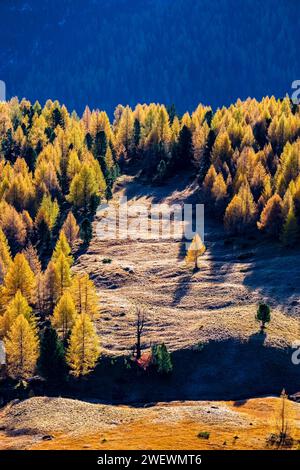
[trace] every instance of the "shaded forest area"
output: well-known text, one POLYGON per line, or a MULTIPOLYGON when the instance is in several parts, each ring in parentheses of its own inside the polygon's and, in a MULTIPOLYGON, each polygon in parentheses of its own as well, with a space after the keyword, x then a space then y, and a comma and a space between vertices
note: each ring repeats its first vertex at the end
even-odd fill
POLYGON ((228 105, 238 98, 245 99, 249 96, 260 99, 264 96, 273 94, 282 98, 290 89, 292 81, 299 78, 298 44, 300 27, 296 0, 277 0, 274 7, 274 0, 214 0, 98 0, 46 0, 42 3, 36 0, 2 0, 0 7, 1 26, 0 63, 0 78, 6 82, 8 96, 25 96, 33 102, 38 99, 42 104, 49 98, 65 103, 70 110, 74 109, 81 114, 86 104, 106 110, 111 118, 113 110, 118 103, 157 102, 168 104, 175 103, 179 112, 192 111, 199 102, 208 103, 213 107, 228 105))

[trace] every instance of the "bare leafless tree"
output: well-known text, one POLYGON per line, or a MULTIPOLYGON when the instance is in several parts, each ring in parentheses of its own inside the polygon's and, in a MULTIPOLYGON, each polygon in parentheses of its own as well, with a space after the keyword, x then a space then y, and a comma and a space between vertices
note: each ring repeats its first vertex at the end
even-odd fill
POLYGON ((288 397, 285 391, 285 389, 283 389, 281 395, 281 403, 280 422, 280 437, 283 444, 285 440, 288 435, 288 430, 289 424, 287 419, 286 406, 286 401, 288 397))
POLYGON ((278 448, 283 447, 291 447, 293 444, 293 439, 291 435, 291 421, 290 408, 288 400, 288 396, 285 391, 285 389, 283 389, 280 396, 281 400, 280 408, 280 412, 278 418, 278 432, 275 436, 275 440, 278 448))
POLYGON ((145 324, 145 317, 146 319, 145 311, 144 307, 140 306, 136 306, 135 309, 135 319, 136 337, 135 354, 137 359, 140 359, 141 355, 141 340, 145 324))

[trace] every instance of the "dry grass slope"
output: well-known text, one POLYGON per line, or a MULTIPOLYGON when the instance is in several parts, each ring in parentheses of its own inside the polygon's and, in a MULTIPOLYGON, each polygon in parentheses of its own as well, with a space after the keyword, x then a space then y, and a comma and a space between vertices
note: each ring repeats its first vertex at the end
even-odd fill
MULTIPOLYGON (((277 420, 280 409, 280 400, 275 398, 255 399, 243 402, 176 402, 169 404, 160 403, 155 406, 147 408, 117 407, 95 404, 60 398, 47 398, 37 397, 15 405, 6 407, 0 414, 0 449, 143 449, 267 449, 266 438, 277 429, 277 420), (209 439, 198 438, 199 433, 209 433, 209 439), (42 440, 45 435, 51 436, 52 440, 42 440)), ((300 436, 300 404, 289 402, 290 421, 295 447, 300 436)))
MULTIPOLYGON (((283 253, 279 247, 270 247, 264 244, 256 245, 248 240, 228 244, 224 243, 225 236, 221 225, 205 217, 205 241, 207 251, 202 259, 201 270, 196 274, 186 268, 183 257, 182 240, 169 238, 159 241, 147 239, 147 232, 142 233, 145 239, 101 241, 94 235, 88 252, 80 257, 75 269, 89 272, 97 285, 102 311, 98 324, 104 350, 117 354, 128 352, 134 343, 133 316, 133 305, 142 303, 147 306, 148 318, 145 338, 146 344, 164 341, 172 351, 187 348, 201 341, 234 339, 246 341, 258 332, 258 325, 254 319, 257 303, 263 299, 271 304, 273 312, 265 344, 280 347, 290 346, 300 333, 298 316, 300 312, 299 294, 300 284, 299 255, 283 253), (105 258, 112 259, 111 265, 102 263, 105 258)), ((129 205, 137 202, 148 205, 152 203, 179 203, 196 201, 195 186, 183 178, 175 178, 167 186, 153 188, 136 182, 133 177, 123 176, 118 181, 111 207, 117 207, 120 196, 128 196, 129 205)), ((101 215, 97 215, 94 225, 94 234, 101 215)))

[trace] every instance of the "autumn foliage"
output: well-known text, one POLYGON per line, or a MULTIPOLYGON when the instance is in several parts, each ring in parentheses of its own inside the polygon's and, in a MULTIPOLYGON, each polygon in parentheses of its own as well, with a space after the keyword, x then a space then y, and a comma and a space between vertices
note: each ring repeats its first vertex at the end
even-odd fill
MULTIPOLYGON (((18 380, 35 374, 39 353, 39 334, 51 326, 52 347, 60 340, 70 372, 77 377, 89 373, 96 365, 100 352, 94 321, 99 315, 99 301, 94 284, 86 273, 74 273, 72 266, 81 246, 87 247, 92 235, 92 221, 99 202, 111 198, 113 184, 121 169, 128 164, 138 162, 143 176, 160 185, 168 178, 188 170, 197 178, 199 198, 206 202, 206 207, 223 219, 226 230, 237 235, 256 231, 263 236, 278 240, 287 248, 299 243, 300 211, 300 108, 287 97, 278 101, 273 97, 267 97, 262 100, 248 99, 214 111, 208 106, 199 105, 194 112, 177 115, 176 110, 159 104, 139 104, 134 107, 117 105, 112 122, 104 111, 85 109, 82 117, 72 114, 60 102, 48 100, 43 108, 24 99, 20 102, 16 98, 0 103, 0 338, 5 340, 8 360, 7 374, 18 380)), ((197 268, 205 247, 197 234, 187 253, 186 262, 197 268)), ((47 357, 47 339, 43 343, 43 357, 47 357)))
MULTIPOLYGON (((86 226, 90 226, 97 206, 102 199, 110 196, 112 185, 118 173, 115 134, 106 113, 86 110, 81 120, 75 113, 71 114, 57 102, 47 101, 43 109, 38 102, 32 104, 24 99, 20 102, 15 98, 0 105, 0 340, 4 339, 7 357, 7 375, 16 380, 29 379, 37 370, 37 364, 40 354, 40 339, 51 323, 67 349, 68 339, 79 316, 84 314, 91 318, 97 314, 99 301, 93 284, 87 275, 72 273, 72 266, 76 252, 81 243, 80 234, 86 232, 86 226)), ((44 359, 49 353, 45 349, 51 342, 44 340, 42 345, 41 353, 44 359)), ((91 370, 99 354, 83 370, 83 374, 91 370)), ((92 341, 88 334, 91 329, 86 332, 86 339, 92 341)), ((76 360, 73 351, 72 364, 76 360)), ((59 354, 67 354, 65 349, 59 354)), ((85 235, 84 242, 89 242, 85 235)))
POLYGON ((249 99, 243 102, 239 100, 233 106, 217 110, 212 119, 211 126, 215 139, 210 154, 210 164, 201 187, 203 195, 211 208, 220 208, 220 200, 223 201, 224 224, 228 232, 241 234, 256 229, 273 240, 280 239, 285 246, 293 246, 299 238, 299 229, 298 225, 300 216, 299 206, 300 170, 300 118, 299 107, 292 104, 287 96, 283 101, 270 97, 259 102, 254 99, 249 99))

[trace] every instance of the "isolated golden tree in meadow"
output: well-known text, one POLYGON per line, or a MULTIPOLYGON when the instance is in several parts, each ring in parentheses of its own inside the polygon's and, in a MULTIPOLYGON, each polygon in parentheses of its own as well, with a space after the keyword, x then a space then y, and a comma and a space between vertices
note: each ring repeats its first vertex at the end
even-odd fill
POLYGON ((88 314, 82 314, 77 316, 74 326, 71 333, 69 345, 67 352, 67 361, 72 371, 72 374, 78 377, 83 376, 92 371, 96 364, 100 354, 99 340, 94 326, 88 314))
POLYGON ((188 249, 187 254, 185 260, 187 264, 194 264, 194 268, 195 270, 199 268, 199 260, 200 256, 202 256, 206 250, 206 248, 199 234, 196 234, 193 239, 188 249))
POLYGON ((146 311, 145 307, 141 305, 137 305, 136 307, 135 305, 135 322, 136 338, 136 342, 134 347, 134 351, 136 359, 138 360, 141 358, 142 352, 142 348, 141 344, 142 336, 143 335, 146 322, 146 311))
POLYGON ((39 349, 38 337, 37 336, 36 331, 29 323, 23 315, 19 315, 13 324, 4 342, 5 346, 7 361, 7 372, 10 377, 14 379, 26 379, 31 377, 34 373, 38 357, 39 349))

